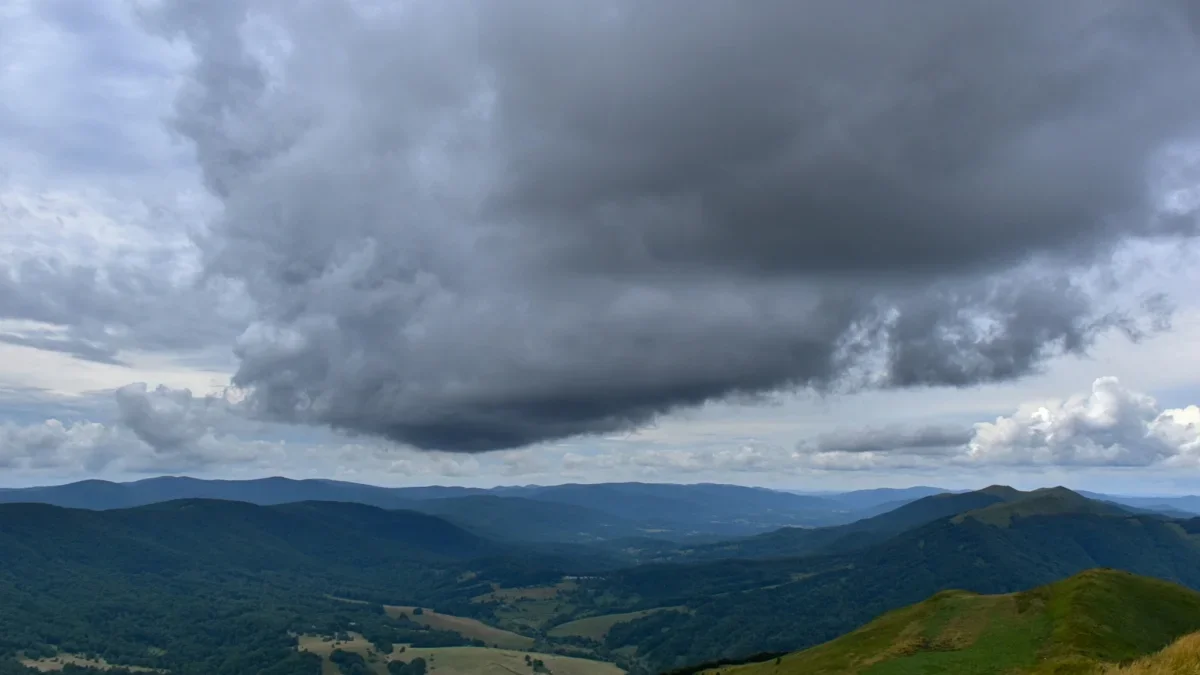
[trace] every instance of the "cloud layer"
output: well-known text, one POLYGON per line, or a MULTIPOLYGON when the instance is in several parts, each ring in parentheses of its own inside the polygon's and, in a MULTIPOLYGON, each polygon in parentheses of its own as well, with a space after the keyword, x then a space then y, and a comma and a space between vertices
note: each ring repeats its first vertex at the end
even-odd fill
MULTIPOLYGON (((1130 244, 1195 235, 1195 201, 1179 198, 1200 124, 1196 17, 1189 2, 924 2, 918 9, 875 0, 714 4, 605 0, 574 7, 535 1, 402 3, 166 0, 131 4, 98 0, 85 12, 66 2, 18 3, 14 16, 37 16, 38 25, 0 21, 0 33, 33 36, 56 60, 0 71, 0 94, 37 90, 21 73, 89 84, 29 97, 0 114, 3 159, 50 156, 22 180, 71 174, 75 183, 103 185, 105 209, 60 222, 68 196, 44 209, 47 191, 0 180, 4 227, 0 308, 0 340, 115 363, 129 350, 200 351, 234 344, 247 411, 262 419, 325 426, 432 450, 483 452, 640 427, 669 411, 716 400, 801 388, 960 386, 1022 377, 1059 353, 1082 351, 1104 330, 1142 331, 1159 326, 1163 308, 1125 291, 1130 244), (66 249, 37 243, 46 226, 101 233, 66 249), (190 179, 200 180, 217 205, 167 198, 190 179), (117 207, 133 184, 155 186, 131 208, 117 207), (88 143, 108 137, 126 145, 121 153, 97 153, 88 143), (54 135, 37 121, 52 110, 51 126, 96 132, 54 135), (90 64, 103 78, 79 77, 90 64)), ((217 409, 169 391, 131 388, 118 395, 125 428, 157 451, 195 447, 217 409)), ((829 447, 804 456, 870 458, 884 438, 822 440, 829 447)), ((750 446, 721 456, 730 467, 794 454, 750 446)), ((918 431, 905 441, 932 453, 961 432, 918 431)))
POLYGON ((1022 404, 1013 414, 968 426, 897 427, 846 431, 799 444, 795 458, 799 465, 817 468, 856 470, 914 468, 1003 466, 1016 467, 1195 467, 1200 465, 1200 406, 1164 410, 1151 396, 1125 388, 1115 377, 1098 378, 1089 392, 1064 399, 1022 404))
POLYGON ((675 3, 603 2, 568 8, 549 3, 429 3, 368 12, 349 3, 168 3, 151 21, 166 35, 186 38, 197 59, 176 106, 175 127, 194 142, 207 184, 225 208, 203 245, 210 270, 244 283, 257 306, 257 319, 239 340, 237 384, 250 390, 258 413, 272 419, 322 424, 432 449, 483 451, 634 427, 676 407, 790 387, 960 385, 1022 376, 1052 354, 1086 348, 1097 332, 1123 323, 1112 307, 1097 305, 1091 266, 1127 239, 1193 232, 1194 219, 1159 209, 1166 153, 1196 135, 1200 56, 1184 3, 925 3, 920 10, 867 0, 832 4, 773 2, 697 7, 675 3))
POLYGON ((1193 466, 1200 460, 1200 407, 1193 405, 1180 409, 1161 409, 1152 397, 1125 389, 1114 377, 1096 379, 1090 393, 1044 404, 1024 406, 1012 416, 999 418, 994 422, 975 425, 967 456, 970 460, 990 463, 1119 466, 1147 466, 1163 462, 1193 466))
POLYGON ((335 478, 381 484, 514 484, 635 480, 716 481, 819 489, 828 482, 844 486, 885 476, 893 484, 921 481, 960 487, 1013 479, 1042 484, 1050 473, 1079 486, 1103 478, 1128 483, 1133 468, 1142 480, 1169 482, 1176 474, 1191 475, 1200 464, 1200 406, 1166 409, 1150 398, 1108 377, 1097 379, 1090 391, 1062 399, 1022 404, 1011 414, 972 425, 924 425, 858 429, 820 435, 792 446, 761 438, 720 435, 697 439, 635 434, 476 455, 397 448, 384 441, 327 436, 293 438, 245 419, 228 398, 194 396, 187 391, 132 385, 116 393, 117 417, 108 422, 100 399, 91 400, 57 418, 35 423, 0 423, 0 466, 11 481, 43 483, 68 477, 103 476, 121 479, 145 474, 184 473, 222 477, 274 475, 335 478))

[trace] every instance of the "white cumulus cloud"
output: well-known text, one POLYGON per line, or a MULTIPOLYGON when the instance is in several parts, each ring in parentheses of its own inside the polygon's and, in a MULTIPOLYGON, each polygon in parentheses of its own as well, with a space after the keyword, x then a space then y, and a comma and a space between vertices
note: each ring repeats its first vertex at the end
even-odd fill
POLYGON ((1099 466, 1148 466, 1164 462, 1189 464, 1200 458, 1200 408, 1194 405, 1179 409, 1162 409, 1153 397, 1124 388, 1116 378, 1103 376, 1094 382, 1090 392, 1063 400, 1022 406, 1013 415, 999 418, 993 422, 976 424, 971 441, 967 444, 965 459, 974 462, 1004 464, 1041 464, 1099 466))

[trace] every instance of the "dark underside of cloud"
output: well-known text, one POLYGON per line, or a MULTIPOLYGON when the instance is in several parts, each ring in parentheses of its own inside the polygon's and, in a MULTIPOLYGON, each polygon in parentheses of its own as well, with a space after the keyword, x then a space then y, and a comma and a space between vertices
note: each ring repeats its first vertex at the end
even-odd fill
POLYGON ((424 448, 477 452, 635 427, 679 406, 791 388, 957 386, 1020 377, 1054 354, 1085 349, 1101 330, 1135 327, 1143 307, 1108 302, 1120 274, 1108 264, 1113 251, 1129 240, 1194 234, 1192 214, 1163 212, 1160 186, 1169 153, 1195 139, 1200 91, 1200 56, 1190 2, 1081 1, 764 2, 404 3, 401 9, 371 11, 333 0, 308 3, 169 2, 146 20, 159 31, 191 41, 197 60, 178 102, 175 126, 193 141, 209 187, 225 211, 202 242, 211 272, 244 281, 259 318, 238 340, 239 383, 260 415, 383 436, 424 448))

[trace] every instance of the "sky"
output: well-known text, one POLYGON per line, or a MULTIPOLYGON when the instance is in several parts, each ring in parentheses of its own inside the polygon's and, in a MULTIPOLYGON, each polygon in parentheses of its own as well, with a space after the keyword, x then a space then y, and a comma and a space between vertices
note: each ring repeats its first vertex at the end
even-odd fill
POLYGON ((492 485, 623 480, 739 483, 810 491, 924 484, 954 488, 1052 485, 1141 494, 1200 493, 1200 226, 1200 13, 1187 1, 836 2, 693 3, 598 0, 593 3, 329 0, 8 0, 0 12, 0 485, 15 486, 160 475, 325 477, 389 485, 492 485))

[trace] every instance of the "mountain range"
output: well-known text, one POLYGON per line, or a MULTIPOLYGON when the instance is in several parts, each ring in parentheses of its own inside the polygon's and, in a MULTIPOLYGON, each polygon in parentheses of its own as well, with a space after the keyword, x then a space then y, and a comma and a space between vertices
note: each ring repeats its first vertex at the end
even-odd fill
MULTIPOLYGON (((728 486, 621 484, 504 488, 377 488, 346 483, 276 479, 236 482, 166 478, 127 484, 88 482, 53 488, 4 491, 0 512, 0 607, 0 675, 6 654, 107 654, 107 661, 180 673, 314 673, 339 667, 295 650, 297 635, 364 635, 367 641, 436 645, 465 644, 500 632, 545 654, 587 655, 642 674, 771 652, 783 664, 817 658, 805 650, 856 630, 885 614, 932 597, 937 607, 963 605, 966 617, 989 616, 995 600, 955 600, 1023 592, 1097 568, 1110 568, 1200 589, 1200 517, 1180 518, 1055 487, 1025 492, 999 485, 972 492, 809 496, 728 486), (867 516, 822 527, 785 526, 761 533, 766 526, 831 504, 844 511, 855 502, 867 516), (447 620, 432 626, 403 622, 383 607, 428 607, 447 620), (721 531, 739 527, 752 534, 722 538, 721 531), (35 502, 35 497, 69 503, 71 507, 35 502), (870 511, 898 502, 899 506, 875 515, 870 511)), ((1161 648, 1184 629, 1156 630, 1153 649, 1161 648)), ((969 645, 993 644, 986 630, 971 628, 969 645)), ((1041 653, 1051 641, 1028 639, 1024 653, 1041 653)))
POLYGON ((266 505, 303 501, 335 501, 360 503, 387 509, 410 509, 441 515, 470 529, 507 539, 571 541, 591 541, 651 535, 659 539, 686 540, 739 536, 767 531, 784 526, 820 526, 849 522, 873 513, 879 503, 870 499, 856 499, 852 493, 836 498, 808 496, 767 489, 715 484, 690 485, 623 483, 499 487, 488 489, 440 486, 393 488, 326 480, 295 480, 278 477, 244 481, 204 480, 182 477, 160 477, 125 483, 91 480, 56 486, 0 490, 0 503, 33 502, 95 510, 128 508, 176 499, 195 498, 231 500, 266 505))
MULTIPOLYGON (((0 503, 32 502, 95 510, 128 508, 179 499, 218 499, 270 505, 304 501, 354 502, 386 509, 408 509, 439 515, 477 533, 510 540, 587 542, 648 537, 652 539, 693 543, 770 533, 779 543, 766 546, 778 554, 804 553, 841 547, 824 540, 838 535, 829 531, 812 538, 800 531, 836 525, 852 525, 840 534, 872 537, 871 530, 893 531, 889 518, 901 525, 921 523, 960 508, 958 504, 923 501, 932 496, 978 500, 980 492, 955 492, 936 487, 884 488, 835 493, 803 494, 771 489, 715 484, 600 483, 482 488, 439 486, 389 488, 349 482, 315 479, 299 480, 277 477, 249 480, 209 480, 169 476, 122 483, 92 480, 53 486, 0 489, 0 503), (920 500, 924 511, 896 511, 902 506, 920 500), (873 515, 886 517, 868 522, 873 515)), ((1081 492, 1090 498, 1181 518, 1200 513, 1200 497, 1127 497, 1081 492)), ((764 544, 745 543, 745 552, 764 544)))
POLYGON ((951 588, 981 593, 1009 593, 1052 582, 1094 567, 1112 567, 1200 588, 1200 518, 1179 520, 1156 514, 1136 513, 1059 488, 1022 493, 1006 487, 984 490, 983 498, 1003 496, 997 501, 894 533, 856 551, 802 557, 649 564, 611 574, 596 593, 624 599, 635 606, 687 606, 688 612, 660 612, 609 631, 606 638, 609 648, 635 648, 642 658, 665 668, 762 652, 780 652, 829 640, 886 612, 951 588))

